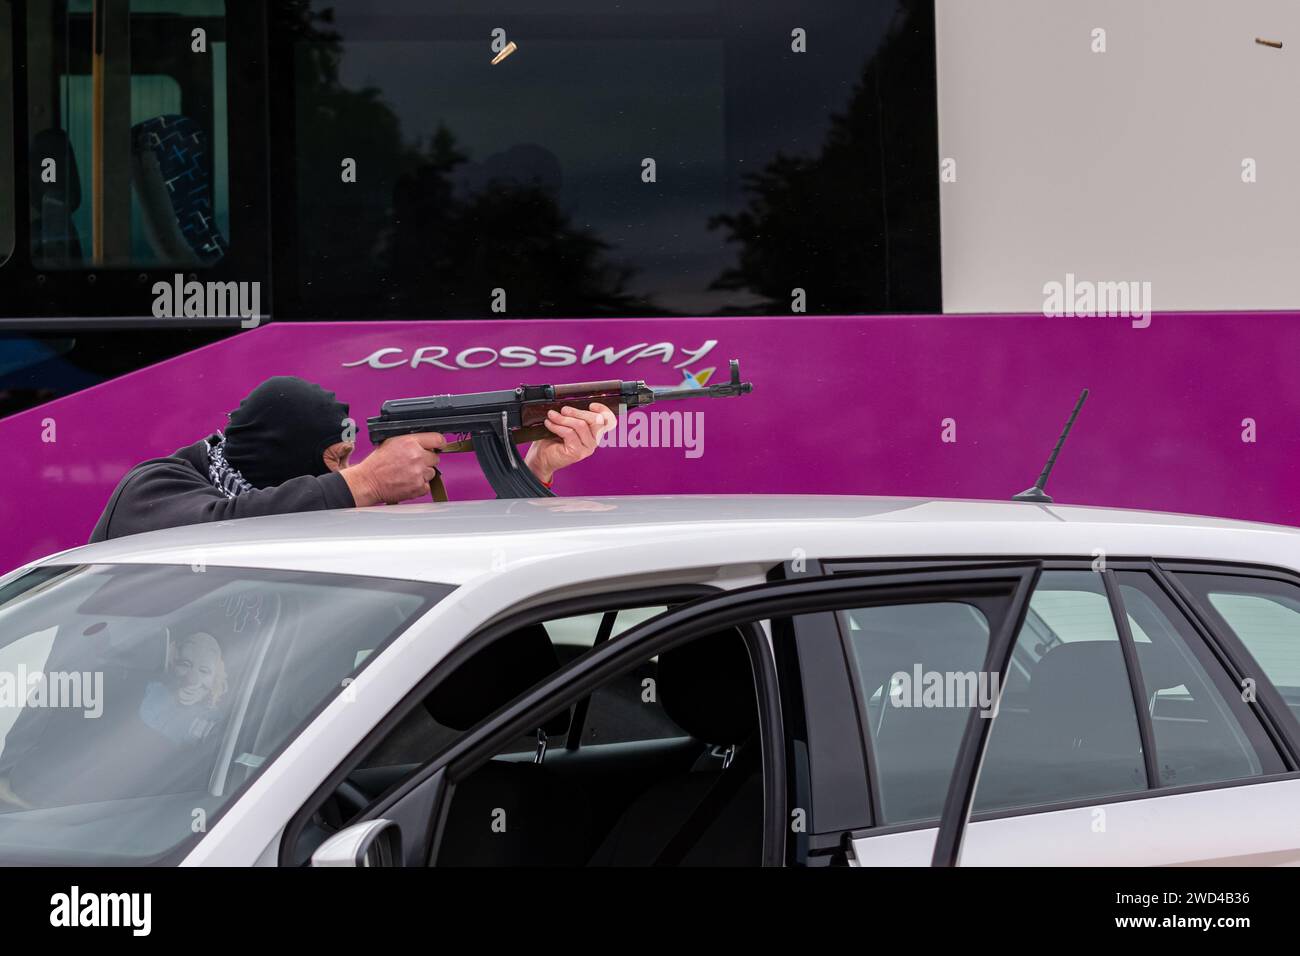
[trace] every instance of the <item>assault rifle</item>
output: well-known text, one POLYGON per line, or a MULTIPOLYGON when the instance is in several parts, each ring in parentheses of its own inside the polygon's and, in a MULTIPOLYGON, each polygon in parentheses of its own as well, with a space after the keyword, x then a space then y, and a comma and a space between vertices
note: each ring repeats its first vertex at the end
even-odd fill
MULTIPOLYGON (((552 436, 544 424, 548 412, 567 406, 585 410, 595 403, 606 405, 618 415, 622 410, 670 400, 734 397, 752 392, 753 384, 741 381, 737 359, 729 361, 730 381, 714 385, 670 388, 650 387, 643 381, 610 380, 556 385, 524 385, 509 390, 389 400, 383 403, 380 414, 367 420, 370 441, 376 446, 390 437, 419 432, 439 432, 450 438, 441 454, 473 451, 498 498, 548 497, 553 494, 534 476, 519 454, 516 445, 552 436)), ((430 485, 434 500, 446 500, 439 475, 430 485)))

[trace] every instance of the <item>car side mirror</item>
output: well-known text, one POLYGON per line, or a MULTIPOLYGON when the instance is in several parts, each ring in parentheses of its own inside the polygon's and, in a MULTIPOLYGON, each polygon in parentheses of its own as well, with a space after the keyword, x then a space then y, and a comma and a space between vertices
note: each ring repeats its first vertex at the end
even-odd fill
POLYGON ((328 839, 316 849, 311 858, 311 866, 316 867, 389 867, 402 865, 400 830, 396 823, 385 819, 377 819, 362 822, 348 827, 328 839))

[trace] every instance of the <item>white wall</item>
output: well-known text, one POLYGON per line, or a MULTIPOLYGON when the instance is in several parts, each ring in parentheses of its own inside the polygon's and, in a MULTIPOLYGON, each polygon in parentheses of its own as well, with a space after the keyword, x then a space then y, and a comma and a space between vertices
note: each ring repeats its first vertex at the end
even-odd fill
POLYGON ((1300 308, 1300 4, 1293 0, 936 0, 940 156, 956 159, 957 181, 940 184, 944 307, 947 312, 1041 311, 1045 282, 1075 277, 1096 281, 1149 281, 1155 311, 1300 308), (1258 161, 1258 182, 1243 185, 1241 162, 1248 156, 1258 161), (1092 29, 1106 29, 1107 53, 1092 53, 1092 29), (1285 42, 1281 51, 1255 44, 1256 36, 1285 42))

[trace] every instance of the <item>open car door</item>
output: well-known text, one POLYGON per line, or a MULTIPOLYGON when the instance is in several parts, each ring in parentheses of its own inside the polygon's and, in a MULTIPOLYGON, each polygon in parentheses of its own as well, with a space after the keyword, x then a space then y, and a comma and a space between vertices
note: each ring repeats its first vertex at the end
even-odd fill
MULTIPOLYGON (((762 864, 781 865, 786 859, 788 781, 778 669, 770 640, 757 622, 841 610, 951 601, 976 606, 990 626, 984 667, 1002 686, 1016 635, 1022 623, 1040 567, 1034 561, 976 566, 919 568, 905 572, 816 574, 707 596, 669 610, 597 646, 496 711, 368 808, 331 842, 380 819, 392 822, 400 835, 384 829, 384 852, 367 857, 365 849, 349 844, 347 859, 388 861, 423 866, 436 859, 455 786, 510 742, 586 697, 605 683, 641 661, 725 628, 738 628, 745 638, 759 704, 764 814, 762 864)), ((971 709, 948 789, 931 861, 938 866, 957 863, 991 721, 980 716, 976 705, 971 709)), ((484 627, 451 656, 458 660, 554 611, 540 607, 484 627)), ((393 724, 422 701, 456 666, 451 658, 431 672, 384 721, 393 724)), ((319 797, 340 785, 365 754, 359 750, 333 773, 318 792, 319 797)), ((310 801, 286 830, 286 846, 295 838, 296 823, 316 805, 310 801)))

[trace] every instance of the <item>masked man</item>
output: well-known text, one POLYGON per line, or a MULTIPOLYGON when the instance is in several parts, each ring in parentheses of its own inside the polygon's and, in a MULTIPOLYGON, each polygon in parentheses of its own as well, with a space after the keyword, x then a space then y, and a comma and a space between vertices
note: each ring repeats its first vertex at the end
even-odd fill
MULTIPOLYGON (((430 432, 389 438, 359 464, 350 464, 354 443, 343 438, 348 425, 348 405, 336 400, 334 393, 296 377, 272 377, 254 389, 228 417, 227 428, 165 457, 143 462, 128 472, 115 489, 90 538, 90 543, 152 530, 235 518, 397 503, 425 495, 437 471, 438 451, 446 445, 442 435, 430 432)), ((525 463, 548 488, 556 470, 591 456, 602 433, 617 424, 614 413, 595 403, 589 411, 570 408, 550 412, 545 424, 552 435, 530 445, 525 463)))

